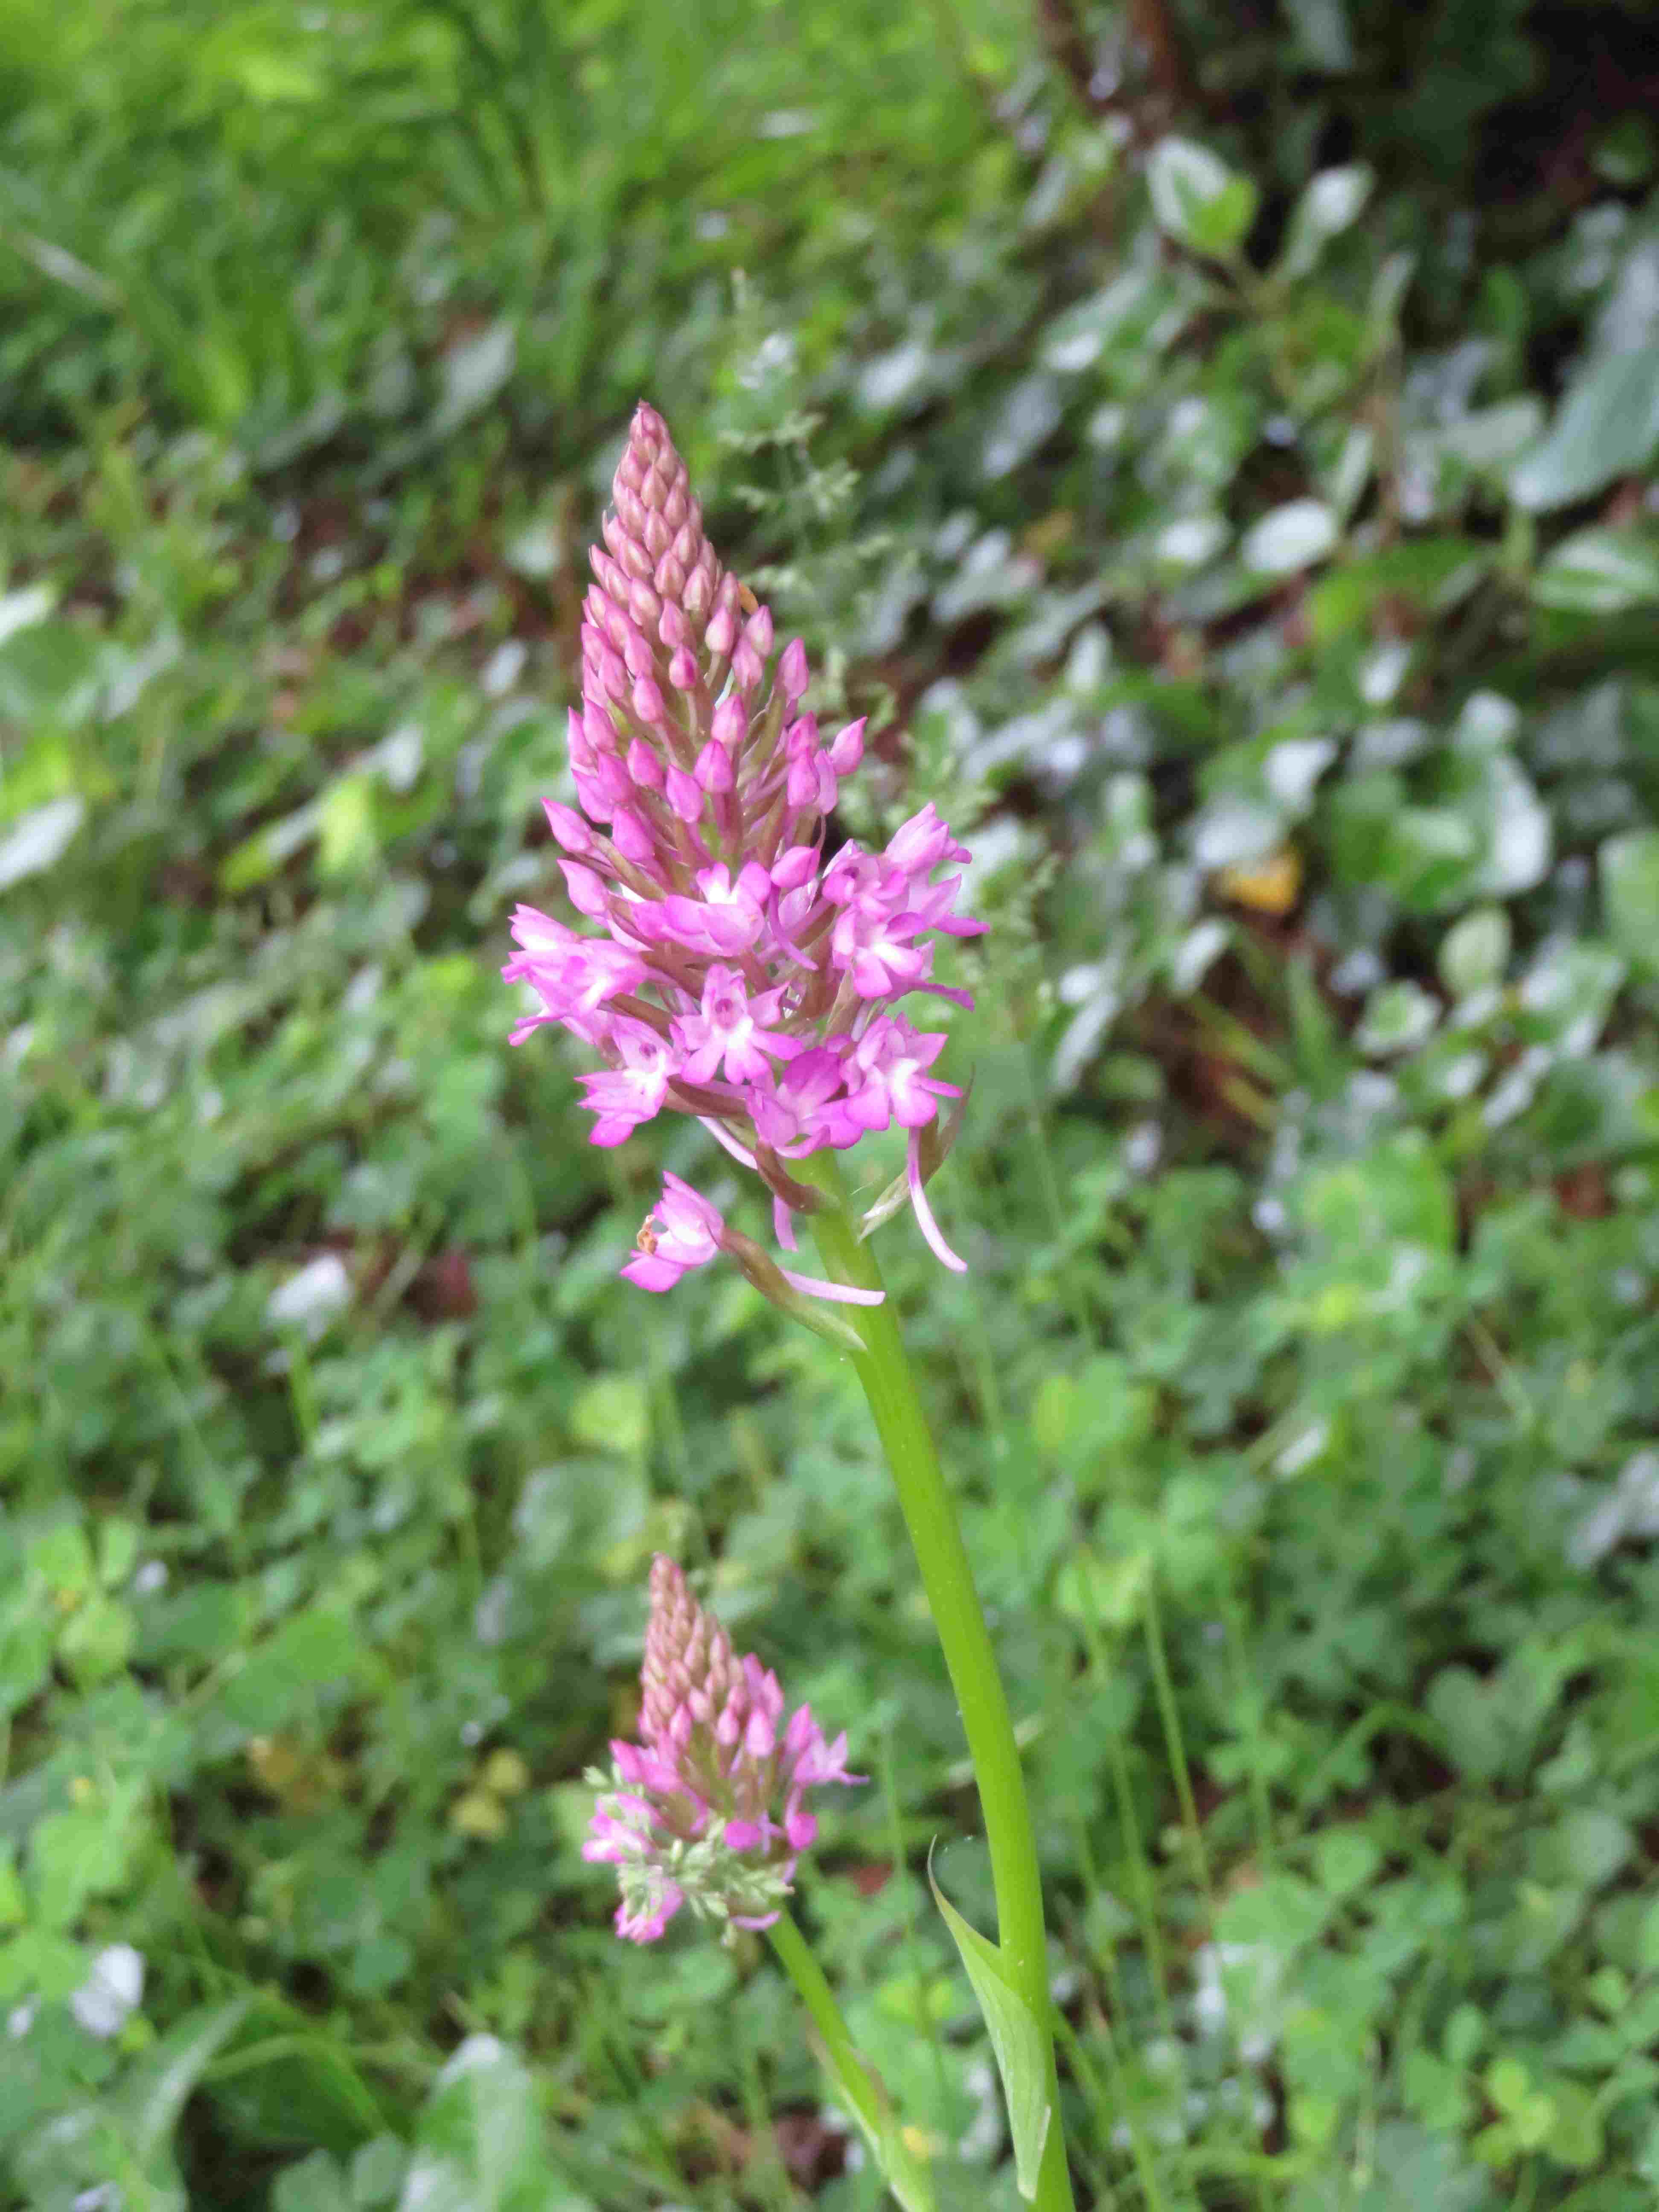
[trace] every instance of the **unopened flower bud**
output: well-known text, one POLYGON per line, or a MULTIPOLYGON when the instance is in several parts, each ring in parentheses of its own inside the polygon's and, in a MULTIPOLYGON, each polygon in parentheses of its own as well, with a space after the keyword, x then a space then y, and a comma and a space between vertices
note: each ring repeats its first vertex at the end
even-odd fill
POLYGON ((552 835, 565 852, 580 858, 590 855, 597 849, 597 842, 586 821, 576 810, 561 802, 544 801, 544 811, 552 835))
POLYGON ((594 920, 603 919, 608 912, 608 896, 603 882, 593 872, 573 860, 565 860, 559 862, 572 903, 578 911, 594 920))
POLYGON ((642 815, 630 805, 617 808, 611 823, 611 836, 617 850, 624 858, 638 865, 650 862, 655 857, 655 842, 648 824, 642 815))
POLYGON ((678 817, 688 824, 695 823, 702 815, 705 796, 693 776, 675 764, 666 771, 665 789, 669 802, 678 817))
POLYGON ((746 705, 741 696, 734 693, 724 699, 715 709, 711 722, 711 734, 716 742, 732 750, 737 750, 743 743, 748 731, 748 714, 746 705))
POLYGON ((631 696, 633 710, 641 721, 649 726, 660 725, 665 719, 665 708, 661 692, 654 678, 642 674, 633 684, 631 696))
POLYGON ((663 611, 662 602, 650 585, 641 581, 632 581, 629 586, 628 599, 629 609, 634 619, 643 629, 648 630, 659 625, 663 611))
POLYGON ((696 781, 703 790, 711 793, 729 791, 733 787, 734 779, 731 755, 721 742, 712 739, 699 753, 695 769, 696 781))
POLYGON ((804 641, 796 636, 784 649, 779 665, 779 677, 786 698, 793 704, 805 696, 810 685, 810 672, 804 641))
POLYGON ((819 856, 815 848, 799 845, 789 848, 780 854, 769 871, 774 886, 783 892, 802 888, 817 873, 819 856))
POLYGON ((642 739, 636 738, 630 744, 626 757, 626 764, 629 778, 635 788, 656 793, 663 790, 665 769, 651 746, 642 739))
POLYGON ((827 752, 830 766, 838 775, 851 775, 860 765, 863 757, 866 720, 860 719, 842 727, 830 744, 827 752))

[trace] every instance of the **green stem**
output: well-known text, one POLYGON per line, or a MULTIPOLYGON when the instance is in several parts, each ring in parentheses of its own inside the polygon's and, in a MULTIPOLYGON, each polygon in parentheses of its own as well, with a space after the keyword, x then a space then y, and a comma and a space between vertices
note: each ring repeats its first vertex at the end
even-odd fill
POLYGON ((831 1988, 817 1958, 794 1921, 786 1912, 766 1930, 774 1949, 790 1978, 819 2035, 828 2065, 873 2142, 881 2140, 884 2117, 878 2095, 854 2047, 831 1988))
POLYGON ((1148 1580, 1145 1601, 1144 1626, 1166 1747, 1173 1770, 1183 1823, 1212 1924, 1215 1915, 1215 1898, 1206 1842, 1198 1814, 1162 1628, 1154 1576, 1148 1580))
MULTIPOLYGON (((1053 2123, 1048 2130, 1035 2202, 1040 2212, 1069 2212, 1073 2203, 1058 2115, 1040 1867, 1012 1721, 957 1518, 890 1302, 844 1308, 864 1346, 853 1358, 887 1456, 957 1703, 975 1775, 991 1860, 1000 1951, 1011 1979, 1040 2027, 1047 2050, 1053 2123)), ((797 1172, 811 1168, 832 1203, 810 1217, 827 1274, 838 1282, 879 1291, 882 1275, 867 1246, 860 1243, 848 1212, 832 1153, 794 1164, 797 1172)))
MULTIPOLYGON (((1122 1730, 1115 1716, 1107 1722, 1106 1737, 1125 1863, 1133 1882, 1142 1941, 1162 2033, 1173 2041, 1176 2033, 1160 1931, 1156 1887, 1142 1840, 1122 1730)), ((1108 1660, 1103 1638, 1097 1624, 1085 1621, 1084 1632, 1089 1646, 1091 1675, 1097 1688, 1104 1689, 1108 1676, 1108 1660)), ((1127 2016, 1120 2005, 1120 2016, 1127 2016)))

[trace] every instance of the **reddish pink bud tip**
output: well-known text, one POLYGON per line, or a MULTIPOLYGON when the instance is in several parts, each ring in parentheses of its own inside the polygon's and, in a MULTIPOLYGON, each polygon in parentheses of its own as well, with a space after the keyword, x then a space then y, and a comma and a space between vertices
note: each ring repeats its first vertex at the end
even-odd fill
POLYGON ((696 764, 695 774, 696 781, 702 789, 711 793, 729 791, 733 787, 734 780, 731 755, 721 743, 712 740, 702 750, 696 764))
POLYGON ((745 703, 740 696, 734 694, 727 696, 715 709, 711 724, 712 737, 722 745, 734 750, 742 744, 748 731, 748 714, 745 703))
POLYGON ((785 648, 780 663, 779 676, 787 699, 793 704, 805 696, 810 685, 811 677, 804 641, 797 636, 785 648))
POLYGON ((634 684, 631 695, 634 711, 641 721, 652 726, 660 723, 665 717, 665 708, 660 690, 653 678, 642 675, 634 684))
POLYGON ((657 756, 643 739, 635 739, 630 745, 626 758, 626 765, 630 780, 636 789, 660 792, 664 782, 664 769, 657 756))
POLYGON ((667 770, 665 789, 670 804, 678 817, 688 824, 696 823, 702 813, 704 794, 694 777, 676 765, 667 770))
POLYGON ((858 768, 863 757, 866 720, 862 718, 843 727, 830 743, 828 754, 830 767, 839 775, 848 775, 858 768))
POLYGON ((625 806, 617 808, 611 823, 611 834, 617 850, 626 859, 636 864, 648 862, 654 857, 655 847, 648 825, 641 815, 631 807, 625 806))
POLYGON ((561 802, 548 800, 543 803, 552 835, 564 851, 578 858, 586 856, 594 850, 596 842, 587 823, 577 811, 561 802))

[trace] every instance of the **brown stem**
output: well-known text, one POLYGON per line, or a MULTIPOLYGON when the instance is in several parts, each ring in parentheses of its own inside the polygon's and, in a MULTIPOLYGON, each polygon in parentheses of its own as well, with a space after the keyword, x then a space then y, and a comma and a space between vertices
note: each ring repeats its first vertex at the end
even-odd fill
POLYGON ((1154 82, 1172 112, 1190 106, 1195 94, 1180 29, 1170 0, 1127 0, 1128 16, 1135 35, 1146 52, 1154 82))
POLYGON ((1092 113, 1103 112, 1112 103, 1110 97, 1100 98, 1092 88, 1093 72, 1087 41, 1071 0, 1036 0, 1036 25, 1048 58, 1068 82, 1079 102, 1092 113))
MULTIPOLYGON (((1192 104, 1194 89, 1180 30, 1170 0, 1124 0, 1133 38, 1146 53, 1148 68, 1167 121, 1169 115, 1192 104)), ((1120 91, 1097 89, 1090 46, 1073 0, 1035 0, 1037 28, 1051 61, 1070 84, 1079 103, 1091 114, 1102 114, 1126 104, 1120 91)))

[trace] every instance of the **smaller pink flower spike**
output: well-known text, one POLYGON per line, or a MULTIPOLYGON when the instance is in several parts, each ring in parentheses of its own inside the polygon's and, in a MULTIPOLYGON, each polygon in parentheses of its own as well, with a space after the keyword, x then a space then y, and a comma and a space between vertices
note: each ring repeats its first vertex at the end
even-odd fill
POLYGON ((731 1929, 765 1928, 776 1919, 793 1886, 798 1856, 816 1838, 817 1819, 803 1804, 805 1791, 828 1783, 857 1784, 864 1779, 847 1771, 845 1734, 830 1744, 805 1705, 783 1723, 784 1696, 777 1679, 752 1653, 738 1660, 723 1628, 695 1599, 678 1565, 659 1554, 650 1572, 651 1602, 641 1671, 641 1744, 613 1743, 611 1773, 592 1771, 587 1779, 600 1791, 582 1856, 616 1867, 622 1897, 614 1923, 623 1938, 642 1943, 658 1941, 682 1905, 731 1929))

